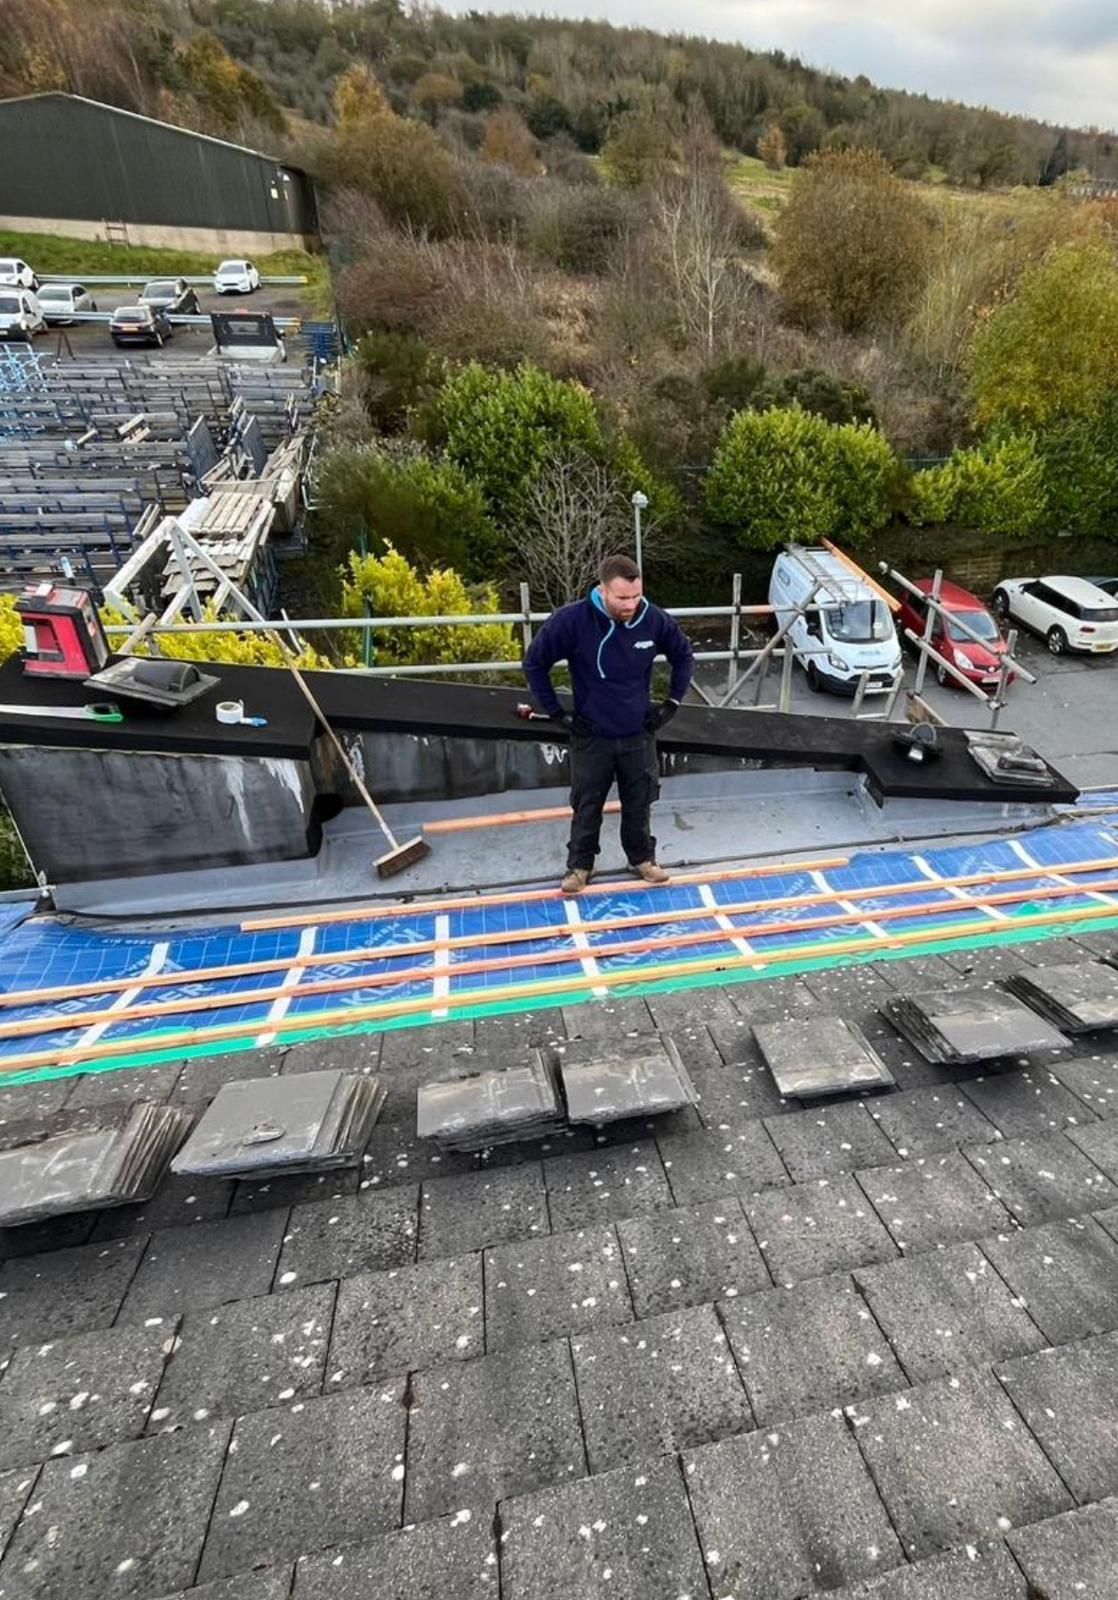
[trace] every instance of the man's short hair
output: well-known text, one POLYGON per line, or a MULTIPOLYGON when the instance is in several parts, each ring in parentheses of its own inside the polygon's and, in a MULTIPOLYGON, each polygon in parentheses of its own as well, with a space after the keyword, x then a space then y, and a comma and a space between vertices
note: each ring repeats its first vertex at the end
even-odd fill
POLYGON ((641 575, 636 563, 629 557, 623 554, 614 554, 603 559, 599 572, 600 581, 604 586, 618 579, 630 582, 638 580, 641 575))

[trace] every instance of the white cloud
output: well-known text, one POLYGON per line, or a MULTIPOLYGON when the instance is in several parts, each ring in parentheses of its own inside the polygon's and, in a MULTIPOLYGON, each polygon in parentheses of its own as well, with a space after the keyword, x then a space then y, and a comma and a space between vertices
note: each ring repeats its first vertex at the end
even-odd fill
MULTIPOLYGON (((1118 7, 1113 0, 909 0, 902 7, 892 0, 686 0, 600 0, 597 15, 613 23, 710 36, 760 49, 781 49, 811 64, 850 76, 864 73, 883 87, 902 88, 1080 126, 1113 127, 1118 120, 1118 7)), ((593 13, 593 0, 547 0, 547 15, 577 18, 593 13)), ((474 9, 478 0, 449 0, 448 10, 474 9)))

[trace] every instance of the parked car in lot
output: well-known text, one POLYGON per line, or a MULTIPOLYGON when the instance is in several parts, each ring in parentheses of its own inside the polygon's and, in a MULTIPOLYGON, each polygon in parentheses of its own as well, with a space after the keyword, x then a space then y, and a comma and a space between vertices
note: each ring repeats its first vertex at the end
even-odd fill
POLYGON ((29 264, 19 258, 0 258, 0 285, 20 287, 26 289, 37 290, 39 286, 39 278, 29 264))
POLYGON ((168 315, 191 315, 199 313, 200 305, 196 291, 183 278, 154 280, 146 285, 139 298, 139 303, 162 311, 168 315))
POLYGON ((0 338, 22 340, 30 344, 36 334, 46 331, 46 322, 37 297, 33 292, 24 289, 0 287, 0 338))
MULTIPOLYGON (((939 601, 945 612, 934 619, 929 641, 936 650, 970 681, 984 688, 993 688, 998 681, 1006 642, 994 618, 981 600, 961 587, 945 580, 941 584, 939 601), (974 639, 972 634, 979 634, 981 643, 974 639)), ((923 637, 929 607, 922 598, 905 591, 897 621, 900 630, 909 629, 923 637)), ((915 586, 924 595, 932 594, 934 579, 915 579, 915 586)), ((941 685, 957 682, 942 665, 936 665, 936 674, 941 685)))
POLYGON ((98 308, 88 289, 77 283, 47 283, 40 286, 38 297, 47 325, 62 325, 71 323, 76 312, 95 312, 98 308))
POLYGON ((260 275, 253 263, 246 259, 230 259, 221 263, 214 274, 214 289, 218 294, 233 293, 251 293, 260 287, 260 275))
POLYGON ((172 337, 173 329, 166 316, 162 311, 146 305, 122 306, 114 311, 110 323, 110 335, 117 346, 136 344, 162 346, 166 340, 172 337))
POLYGON ((1043 637, 1054 656, 1070 650, 1091 653, 1108 653, 1118 650, 1118 600, 1093 583, 1081 577, 1056 575, 1037 579, 1019 578, 1001 580, 993 594, 994 609, 1002 619, 1011 618, 1043 637))

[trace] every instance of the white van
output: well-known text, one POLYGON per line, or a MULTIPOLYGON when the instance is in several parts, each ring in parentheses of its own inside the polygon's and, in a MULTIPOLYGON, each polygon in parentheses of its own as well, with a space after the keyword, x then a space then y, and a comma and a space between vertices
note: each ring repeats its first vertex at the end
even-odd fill
POLYGON ((29 343, 36 334, 46 331, 46 321, 39 301, 35 293, 15 287, 0 286, 0 338, 23 340, 29 343))
POLYGON ((865 693, 891 692, 903 673, 902 654, 889 607, 872 588, 827 550, 790 546, 778 555, 770 578, 769 599, 779 626, 791 620, 787 636, 813 691, 854 695, 863 674, 869 674, 865 693), (797 614, 797 608, 815 604, 820 610, 797 614))

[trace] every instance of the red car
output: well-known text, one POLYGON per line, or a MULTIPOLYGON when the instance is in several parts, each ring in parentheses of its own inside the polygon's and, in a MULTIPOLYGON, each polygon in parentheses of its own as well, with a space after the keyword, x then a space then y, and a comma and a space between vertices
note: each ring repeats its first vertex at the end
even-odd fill
MULTIPOLYGON (((993 688, 998 679, 1006 642, 991 612, 977 597, 945 579, 941 585, 939 598, 948 615, 936 618, 930 638, 931 645, 972 682, 984 688, 993 688), (956 617, 982 640, 980 644, 954 622, 956 617)), ((906 628, 923 637, 928 608, 915 594, 905 591, 897 622, 899 631, 906 628)), ((914 586, 927 595, 933 590, 933 579, 917 579, 914 586)), ((935 672, 941 684, 956 683, 950 674, 938 664, 935 672)))

